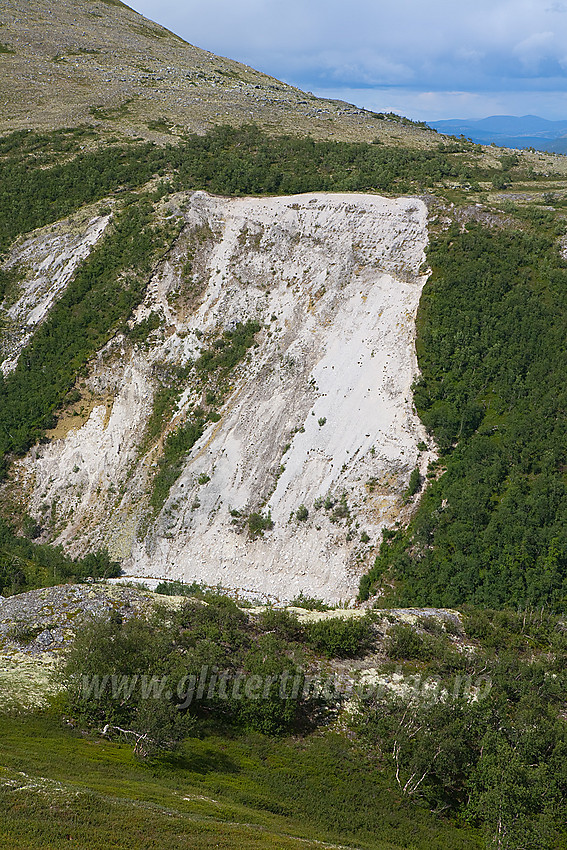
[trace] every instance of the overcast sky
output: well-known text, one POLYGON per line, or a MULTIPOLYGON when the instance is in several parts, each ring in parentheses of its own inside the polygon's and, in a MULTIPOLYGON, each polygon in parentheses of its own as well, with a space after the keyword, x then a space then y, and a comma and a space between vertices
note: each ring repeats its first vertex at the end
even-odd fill
POLYGON ((133 8, 170 29, 197 46, 239 61, 321 96, 338 97, 381 112, 391 110, 421 121, 446 118, 479 118, 495 114, 536 114, 549 119, 567 119, 567 0, 369 0, 233 0, 127 0, 133 8))

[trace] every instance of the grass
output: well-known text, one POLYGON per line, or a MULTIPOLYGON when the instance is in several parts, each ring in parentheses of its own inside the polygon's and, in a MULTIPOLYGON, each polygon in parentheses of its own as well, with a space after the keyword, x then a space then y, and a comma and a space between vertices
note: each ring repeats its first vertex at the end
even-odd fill
POLYGON ((230 848, 289 848, 314 846, 317 841, 378 850, 395 850, 399 848, 467 850, 481 846, 476 833, 434 818, 425 810, 410 806, 388 788, 376 765, 342 736, 328 732, 299 739, 273 739, 257 734, 243 734, 234 738, 206 735, 188 740, 180 754, 145 764, 136 760, 128 746, 83 734, 44 715, 0 718, 0 733, 3 743, 0 761, 0 800, 3 816, 0 826, 0 841, 14 850, 49 850, 63 846, 93 850, 100 848, 230 848))

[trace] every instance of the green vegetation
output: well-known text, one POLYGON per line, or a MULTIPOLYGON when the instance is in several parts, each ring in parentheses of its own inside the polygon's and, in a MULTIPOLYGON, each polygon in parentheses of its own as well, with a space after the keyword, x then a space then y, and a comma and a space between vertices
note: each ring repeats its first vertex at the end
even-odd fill
MULTIPOLYGON (((225 597, 209 594, 207 605, 192 601, 178 611, 160 610, 152 617, 97 621, 81 633, 67 663, 68 693, 65 712, 100 729, 104 723, 125 726, 139 737, 134 750, 143 755, 152 747, 176 744, 186 753, 191 740, 182 745, 183 731, 195 735, 223 733, 226 747, 228 729, 236 742, 246 729, 277 735, 299 732, 302 752, 338 746, 345 775, 351 775, 363 800, 375 781, 397 791, 404 807, 413 802, 415 815, 420 820, 428 809, 482 829, 488 846, 502 838, 502 848, 559 848, 566 815, 567 777, 563 769, 567 732, 561 717, 567 680, 567 635, 561 620, 541 614, 528 617, 508 612, 467 612, 463 627, 453 621, 424 617, 414 625, 388 625, 383 645, 388 660, 381 662, 385 673, 393 661, 406 683, 405 697, 379 685, 359 691, 357 711, 346 720, 349 736, 332 735, 326 730, 328 709, 341 707, 342 695, 319 656, 335 659, 363 655, 377 644, 371 617, 326 619, 304 625, 288 612, 268 608, 258 617, 251 618, 225 597), (319 662, 318 678, 326 695, 311 692, 300 671, 305 662, 319 662), (366 764, 367 780, 359 787, 353 760, 366 764), (475 652, 457 651, 453 641, 474 641, 475 652), (96 693, 90 677, 112 679, 96 693), (144 677, 151 684, 128 688, 128 682, 144 677), (249 682, 258 677, 254 693, 238 681, 249 682), (299 675, 302 686, 295 690, 290 683, 299 675), (205 669, 200 699, 197 690, 205 669), (286 699, 279 690, 283 680, 286 699), (309 657, 307 646, 317 654, 309 657)), ((360 842, 375 820, 366 810, 358 823, 360 842)), ((266 743, 255 737, 256 753, 261 759, 266 743)), ((303 771, 296 763, 291 775, 297 783, 303 771)), ((337 792, 334 775, 328 792, 337 792)), ((269 769, 275 779, 278 770, 273 763, 269 769)), ((292 746, 287 741, 280 757, 292 746)))
POLYGON ((331 498, 327 498, 324 504, 325 510, 331 510, 330 521, 334 523, 338 523, 342 520, 350 521, 350 512, 347 501, 346 495, 344 492, 340 498, 339 502, 337 503, 331 498))
POLYGON ((65 555, 61 548, 38 544, 24 537, 17 537, 6 523, 0 518, 0 595, 9 595, 19 593, 39 587, 53 586, 66 581, 81 581, 89 577, 97 578, 118 576, 121 571, 118 563, 111 561, 105 552, 92 553, 81 559, 75 560, 65 555))
POLYGON ((6 308, 16 301, 19 293, 19 285, 23 276, 22 270, 17 267, 13 267, 8 270, 4 270, 0 268, 0 302, 6 308))
POLYGON ((158 471, 152 483, 152 493, 150 499, 150 504, 155 513, 159 511, 167 498, 171 488, 181 473, 183 461, 193 446, 202 435, 206 424, 206 418, 204 412, 200 409, 193 413, 191 420, 184 425, 171 432, 165 440, 163 453, 160 458, 158 471))
POLYGON ((255 126, 240 128, 217 127, 204 137, 193 137, 177 150, 185 155, 179 165, 180 185, 198 185, 211 191, 232 194, 291 194, 313 191, 408 191, 412 185, 430 186, 446 178, 467 179, 475 170, 438 152, 373 146, 362 143, 318 142, 308 138, 285 137, 269 138, 255 126))
POLYGON ((152 332, 159 328, 161 324, 161 319, 158 313, 152 312, 149 316, 136 324, 132 328, 128 330, 128 335, 132 342, 140 343, 144 343, 152 332))
POLYGON ((148 764, 136 759, 127 745, 84 734, 47 717, 0 718, 3 745, 0 760, 3 777, 0 798, 3 813, 0 836, 5 846, 18 850, 50 850, 70 843, 81 850, 147 850, 151 848, 249 850, 296 850, 321 847, 321 841, 372 850, 480 850, 478 831, 439 819, 403 799, 389 787, 371 758, 356 749, 342 736, 330 733, 303 738, 271 738, 258 732, 227 736, 207 733, 188 739, 175 757, 163 757, 148 764))
MULTIPOLYGON (((426 631, 421 634, 409 625, 401 624, 392 627, 389 631, 387 643, 387 651, 389 658, 393 660, 416 661, 431 661, 435 659, 438 663, 445 655, 447 649, 446 642, 437 635, 429 635, 426 631)), ((426 628, 425 623, 421 628, 426 628)))
POLYGON ((404 698, 386 689, 372 694, 354 725, 359 735, 384 755, 385 769, 404 797, 419 801, 433 811, 444 812, 483 830, 486 847, 498 846, 512 850, 526 847, 559 848, 564 846, 566 776, 563 763, 567 739, 567 729, 562 717, 566 679, 567 640, 563 624, 555 617, 540 613, 528 616, 508 611, 486 612, 470 609, 463 620, 468 640, 474 639, 475 652, 463 654, 453 647, 455 624, 423 618, 415 628, 403 624, 391 626, 385 646, 390 659, 398 661, 411 690, 404 698))
POLYGON ((230 372, 243 358, 248 350, 254 343, 254 336, 260 329, 260 325, 257 321, 249 320, 244 323, 238 322, 232 330, 225 331, 222 337, 214 341, 212 347, 199 356, 195 364, 196 374, 218 373, 221 380, 226 378, 230 372))
POLYGON ((130 113, 129 105, 133 100, 130 98, 117 105, 107 106, 91 106, 89 110, 90 114, 96 119, 109 121, 121 118, 130 113))
POLYGON ((204 136, 188 136, 176 145, 162 148, 150 143, 102 145, 91 151, 80 151, 81 141, 96 134, 91 128, 78 128, 42 133, 18 131, 0 139, 0 256, 16 236, 57 220, 86 204, 122 190, 140 187, 154 175, 171 178, 172 189, 200 188, 223 194, 291 194, 309 191, 407 191, 413 187, 430 187, 445 179, 468 180, 479 177, 478 171, 441 152, 411 150, 400 148, 380 148, 362 143, 322 142, 285 136, 272 139, 253 126, 239 128, 217 127, 204 136))
POLYGON ((31 169, 40 164, 52 164, 62 158, 68 158, 73 154, 77 154, 84 142, 98 137, 93 128, 82 126, 71 128, 65 128, 43 133, 27 130, 19 130, 0 138, 0 158, 3 166, 27 162, 31 169))
POLYGON ((253 512, 249 514, 247 522, 249 534, 253 538, 263 535, 264 530, 271 530, 273 527, 273 523, 270 512, 266 515, 265 515, 260 512, 253 512))
POLYGON ((375 566, 361 582, 361 597, 366 598, 385 575, 395 579, 394 600, 399 603, 457 606, 467 602, 496 609, 513 603, 527 609, 544 606, 563 611, 567 597, 567 463, 565 375, 567 371, 567 267, 555 244, 557 228, 498 231, 471 224, 461 233, 456 227, 432 242, 427 255, 433 272, 423 294, 419 310, 417 349, 422 376, 413 392, 420 417, 440 446, 445 473, 431 483, 408 530, 384 540, 375 566))
MULTIPOLYGON (((211 405, 221 405, 228 391, 228 376, 254 343, 254 337, 261 327, 257 322, 248 320, 244 323, 238 322, 232 330, 225 331, 222 336, 213 342, 212 346, 201 354, 192 368, 188 367, 182 371, 183 377, 194 382, 195 389, 201 389, 211 401, 211 405)), ((208 421, 217 421, 220 417, 214 406, 207 411, 200 407, 193 410, 187 422, 170 433, 165 440, 163 453, 159 461, 159 469, 154 479, 150 503, 155 514, 161 509, 173 485, 181 473, 183 462, 193 446, 202 435, 208 421)), ((159 434, 166 414, 171 414, 175 402, 184 387, 178 383, 173 382, 158 393, 148 428, 150 434, 159 434)))
POLYGON ((87 153, 77 152, 80 139, 76 133, 30 134, 20 131, 0 140, 0 257, 18 235, 58 220, 84 205, 120 190, 135 188, 147 182, 164 158, 163 154, 151 145, 133 145, 129 148, 110 146, 87 153))
POLYGON ((307 610, 325 611, 330 610, 330 606, 326 604, 320 599, 306 595, 301 591, 292 601, 290 604, 295 607, 303 608, 307 610))
POLYGON ((407 501, 411 498, 420 490, 422 481, 418 466, 412 470, 409 481, 408 487, 404 495, 405 500, 407 501))
MULTIPOLYGON (((228 598, 209 593, 206 602, 190 601, 179 610, 158 609, 152 617, 113 618, 97 621, 80 630, 66 663, 68 711, 89 723, 109 723, 130 729, 137 735, 136 750, 144 755, 163 747, 170 748, 181 741, 199 718, 206 718, 218 728, 243 726, 270 734, 279 734, 297 725, 301 706, 299 689, 301 678, 296 661, 301 646, 289 641, 289 632, 284 640, 260 622, 254 622, 228 598), (133 683, 128 693, 116 694, 121 682, 133 683), (98 687, 106 675, 108 687, 98 687), (291 685, 296 675, 298 679, 295 691, 291 685), (287 690, 281 681, 290 683, 287 690)), ((297 625, 296 633, 298 640, 303 634, 297 625)))
POLYGON ((194 582, 190 584, 187 584, 180 580, 160 582, 155 589, 156 593, 169 596, 195 596, 202 591, 201 585, 194 582))
POLYGON ((168 364, 165 369, 160 370, 156 376, 161 384, 154 394, 152 412, 148 420, 140 450, 141 452, 146 451, 155 440, 161 435, 163 428, 172 416, 176 403, 180 395, 182 387, 186 383, 191 372, 191 364, 183 367, 168 364))
POLYGON ((365 848, 480 848, 500 845, 507 850, 564 848, 567 813, 566 728, 562 717, 567 676, 567 631, 558 617, 468 609, 461 625, 450 619, 423 617, 413 626, 396 623, 383 611, 361 619, 333 619, 303 625, 290 612, 269 608, 251 617, 226 598, 208 592, 207 604, 194 600, 177 609, 159 608, 151 615, 123 618, 117 613, 83 627, 66 662, 67 689, 44 717, 1 718, 4 831, 21 839, 45 814, 43 802, 52 804, 48 827, 37 827, 41 841, 63 829, 79 842, 89 821, 89 847, 104 846, 111 824, 116 847, 130 825, 130 846, 163 846, 163 838, 152 835, 167 816, 166 832, 175 823, 178 846, 205 847, 211 834, 221 847, 225 830, 262 828, 259 846, 278 846, 286 835, 365 848), (382 652, 371 660, 381 674, 378 681, 354 692, 336 687, 333 672, 338 658, 375 650, 380 639, 382 652), (315 675, 323 690, 314 693, 305 668, 315 675), (379 681, 404 681, 404 691, 382 686, 379 681), (350 711, 333 723, 347 698, 350 711), (137 821, 141 808, 145 816, 143 836, 137 821))
POLYGON ((152 205, 148 199, 136 197, 116 219, 109 233, 82 264, 61 298, 56 302, 47 319, 39 328, 18 362, 16 369, 5 379, 0 376, 0 463, 5 465, 8 452, 23 453, 33 445, 46 429, 54 424, 56 411, 89 359, 104 345, 140 299, 156 256, 163 249, 174 234, 153 224, 152 205))
POLYGON ((337 657, 343 658, 356 657, 365 653, 371 643, 372 633, 371 619, 367 616, 363 618, 345 617, 335 617, 308 623, 305 628, 308 642, 317 652, 330 658, 337 657))

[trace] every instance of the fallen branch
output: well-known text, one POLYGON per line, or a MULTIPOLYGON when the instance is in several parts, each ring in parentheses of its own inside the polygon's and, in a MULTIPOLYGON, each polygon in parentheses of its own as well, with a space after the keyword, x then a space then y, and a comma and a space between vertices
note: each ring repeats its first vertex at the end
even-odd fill
POLYGON ((106 724, 100 734, 105 737, 109 737, 109 732, 116 731, 122 734, 135 738, 136 742, 134 746, 134 754, 142 756, 146 756, 149 752, 149 748, 144 748, 141 743, 146 742, 151 745, 157 746, 156 742, 149 738, 148 733, 140 733, 135 730, 125 729, 121 727, 106 724))

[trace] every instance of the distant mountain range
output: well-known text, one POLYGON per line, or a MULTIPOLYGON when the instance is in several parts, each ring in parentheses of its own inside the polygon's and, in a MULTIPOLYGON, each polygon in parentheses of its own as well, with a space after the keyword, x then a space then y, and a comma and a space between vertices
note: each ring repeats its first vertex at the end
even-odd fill
POLYGON ((511 148, 525 148, 532 147, 538 150, 567 154, 567 120, 559 121, 552 121, 533 115, 519 117, 513 116, 497 115, 478 120, 455 119, 429 122, 429 126, 444 134, 459 136, 463 135, 478 143, 487 144, 494 143, 499 146, 511 148))

